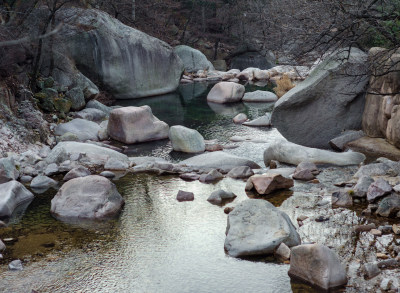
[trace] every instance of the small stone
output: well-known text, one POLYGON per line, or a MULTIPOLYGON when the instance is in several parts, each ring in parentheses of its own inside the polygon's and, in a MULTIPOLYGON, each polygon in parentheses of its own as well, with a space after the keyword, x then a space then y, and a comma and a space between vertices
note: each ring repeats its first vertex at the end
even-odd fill
POLYGON ((318 222, 324 222, 329 220, 331 218, 328 217, 320 216, 316 218, 315 221, 318 222))
POLYGON ((234 207, 227 207, 224 209, 224 213, 227 214, 228 214, 234 210, 234 207))
POLYGON ((233 118, 233 122, 237 124, 241 124, 248 120, 248 118, 246 114, 242 113, 241 113, 237 115, 233 118))
POLYGON ((28 175, 25 175, 21 177, 20 180, 21 183, 28 183, 32 181, 33 177, 28 175))
POLYGON ((184 180, 188 181, 192 181, 197 180, 200 178, 200 175, 195 173, 183 173, 185 174, 181 174, 179 177, 184 180))
POLYGON ((393 232, 397 235, 400 235, 400 225, 396 224, 393 224, 392 228, 393 232))
POLYGON ((207 200, 208 201, 211 203, 216 204, 222 204, 224 201, 231 200, 235 199, 237 197, 234 193, 225 191, 221 189, 213 192, 211 194, 207 200))
POLYGON ((382 236, 382 232, 379 230, 375 229, 371 229, 370 232, 373 236, 377 237, 382 236))
POLYGON ((317 179, 314 179, 310 181, 310 183, 314 184, 318 184, 321 182, 317 179))
POLYGON ((99 174, 99 175, 104 177, 107 178, 111 179, 116 177, 115 173, 114 173, 110 171, 104 171, 99 174))
POLYGON ((221 173, 214 169, 212 170, 206 174, 202 174, 199 179, 200 182, 206 183, 210 183, 215 181, 218 180, 222 179, 224 177, 221 173))
POLYGON ((277 161, 273 160, 271 160, 269 165, 270 169, 277 169, 278 163, 277 161))
POLYGON ((6 249, 6 245, 0 240, 0 252, 2 252, 6 249))
POLYGON ((381 272, 381 271, 376 263, 365 263, 363 267, 364 274, 366 279, 371 279, 380 274, 381 272))
POLYGON ((381 261, 377 264, 380 269, 394 269, 400 267, 400 262, 398 260, 391 258, 389 259, 383 260, 381 261))
POLYGON ((21 261, 19 260, 15 260, 11 262, 8 266, 9 270, 15 270, 20 271, 18 270, 23 270, 23 266, 21 261))
POLYGON ((381 290, 386 291, 388 291, 390 289, 393 282, 392 280, 388 278, 384 278, 381 282, 380 286, 381 290))
POLYGON ((389 257, 389 256, 383 253, 377 253, 376 256, 377 258, 382 259, 388 259, 389 257))
POLYGON ((299 215, 301 216, 297 217, 297 221, 303 221, 307 219, 308 219, 308 217, 303 215, 299 215))
POLYGON ((332 205, 343 207, 348 207, 353 205, 353 201, 351 196, 350 196, 349 192, 341 191, 337 192, 334 192, 332 195, 332 205))
POLYGON ((55 175, 59 173, 59 169, 57 165, 58 164, 53 163, 51 164, 49 164, 46 168, 44 172, 46 176, 50 176, 55 175))
POLYGON ((180 190, 179 189, 176 199, 181 202, 184 201, 193 201, 194 199, 194 194, 192 192, 188 192, 180 190))
POLYGON ((282 243, 281 243, 277 249, 276 248, 275 255, 276 255, 281 259, 284 261, 288 260, 290 259, 290 255, 291 253, 290 249, 286 244, 282 243))
POLYGON ((371 230, 376 228, 376 225, 373 223, 365 225, 358 225, 354 227, 354 231, 357 233, 364 232, 369 232, 371 230))

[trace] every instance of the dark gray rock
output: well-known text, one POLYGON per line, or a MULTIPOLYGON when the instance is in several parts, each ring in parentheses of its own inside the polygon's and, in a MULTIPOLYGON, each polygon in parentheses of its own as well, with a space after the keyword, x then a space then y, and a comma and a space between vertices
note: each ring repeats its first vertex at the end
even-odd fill
POLYGON ((349 207, 353 205, 353 200, 349 193, 349 192, 344 191, 340 191, 338 192, 334 192, 332 195, 332 205, 342 207, 349 207))
POLYGON ((237 197, 234 193, 225 191, 221 189, 213 192, 211 194, 208 198, 207 201, 209 201, 211 203, 219 205, 226 201, 229 201, 234 199, 237 197))
POLYGON ((124 200, 118 192, 116 186, 107 179, 101 176, 93 175, 77 178, 68 181, 62 186, 51 202, 51 211, 52 215, 59 219, 104 219, 118 214, 124 204, 124 200))
POLYGON ((230 256, 239 257, 254 255, 260 255, 273 254, 275 249, 283 242, 290 247, 298 245, 301 243, 300 237, 287 214, 281 211, 265 200, 259 199, 249 199, 240 203, 229 213, 224 247, 230 256))
POLYGON ((185 173, 180 175, 180 178, 187 181, 191 181, 198 180, 200 177, 200 175, 196 173, 185 173))
POLYGON ((348 130, 350 131, 345 131, 344 133, 328 142, 330 145, 334 150, 340 151, 344 151, 345 149, 346 144, 350 142, 361 138, 365 136, 364 132, 360 130, 361 131, 348 130))
POLYGON ((206 174, 202 174, 199 179, 200 182, 207 183, 211 183, 218 180, 222 179, 224 177, 221 173, 214 169, 212 170, 206 174))
POLYGON ((357 182, 353 189, 354 193, 353 197, 357 197, 362 198, 367 196, 367 193, 370 186, 374 181, 370 176, 361 176, 357 182))
POLYGON ((236 167, 229 171, 227 175, 229 177, 237 179, 244 179, 254 175, 254 173, 249 166, 241 166, 240 167, 236 167))
POLYGON ((83 109, 85 106, 85 99, 84 94, 81 88, 77 87, 70 89, 66 94, 65 93, 67 99, 70 101, 71 101, 71 109, 75 111, 77 111, 83 109))
POLYGON ((269 69, 275 66, 275 59, 269 56, 266 57, 261 54, 258 52, 244 52, 240 54, 239 54, 232 58, 230 68, 235 69, 243 70, 247 68, 252 67, 262 69, 269 69))
POLYGON ((319 171, 317 167, 314 163, 308 162, 301 162, 296 168, 294 173, 293 175, 293 179, 299 180, 303 180, 307 181, 315 179, 315 175, 319 175, 319 171))
POLYGON ((177 200, 181 202, 184 201, 193 201, 194 199, 194 194, 192 192, 188 192, 180 190, 179 190, 176 199, 177 197, 177 200))
POLYGON ((376 276, 380 274, 381 272, 381 271, 378 266, 377 263, 367 263, 363 265, 363 269, 364 275, 366 279, 371 279, 376 276))
POLYGON ((379 206, 376 212, 379 215, 385 217, 391 217, 396 216, 396 215, 400 210, 400 196, 396 194, 393 194, 389 196, 380 201, 379 206))
POLYGON ((329 57, 315 68, 308 77, 278 100, 272 113, 272 123, 284 137, 294 143, 310 147, 325 148, 329 146, 329 141, 339 135, 345 129, 361 129, 362 116, 365 102, 364 97, 365 88, 368 82, 368 69, 367 54, 356 48, 352 48, 349 55, 348 49, 343 49, 329 57), (345 60, 348 55, 349 59, 345 60))
POLYGON ((201 52, 200 51, 185 45, 179 45, 174 48, 174 51, 183 62, 185 71, 191 73, 199 71, 199 70, 210 71, 214 70, 214 68, 211 62, 207 60, 207 57, 201 52))
POLYGON ((369 186, 367 193, 367 198, 369 202, 372 202, 379 198, 380 198, 388 194, 392 191, 392 186, 385 180, 381 178, 379 178, 369 186))
POLYGON ((20 205, 27 202, 31 201, 34 197, 32 193, 28 190, 20 183, 16 181, 10 181, 6 183, 0 184, 0 218, 6 217, 10 217, 15 209, 20 205))

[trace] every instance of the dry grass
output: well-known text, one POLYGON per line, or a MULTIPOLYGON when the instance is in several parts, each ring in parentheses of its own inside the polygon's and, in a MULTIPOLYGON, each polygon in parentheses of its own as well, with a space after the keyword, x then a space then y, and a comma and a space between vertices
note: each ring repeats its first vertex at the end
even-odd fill
POLYGON ((283 96, 285 94, 290 90, 295 87, 291 80, 288 76, 289 75, 285 74, 278 80, 277 81, 277 86, 274 88, 273 89, 276 94, 279 98, 283 96))

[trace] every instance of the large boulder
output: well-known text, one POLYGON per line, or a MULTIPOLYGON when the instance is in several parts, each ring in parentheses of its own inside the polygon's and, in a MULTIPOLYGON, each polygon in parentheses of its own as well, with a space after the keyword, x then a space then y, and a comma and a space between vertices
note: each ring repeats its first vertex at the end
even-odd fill
POLYGON ((125 162, 129 164, 129 160, 127 156, 114 150, 96 145, 88 143, 72 142, 61 142, 56 145, 52 150, 46 159, 47 163, 61 163, 70 160, 71 156, 76 156, 78 157, 83 156, 79 161, 83 164, 87 163, 89 164, 95 162, 104 165, 110 158, 114 158, 120 161, 125 162))
MULTIPOLYGON (((183 63, 168 44, 133 28, 125 25, 105 12, 95 9, 85 9, 66 7, 57 11, 57 22, 63 23, 62 30, 56 34, 53 44, 53 51, 57 52, 55 59, 57 71, 54 75, 57 81, 63 82, 74 67, 78 68, 84 75, 96 83, 101 84, 117 99, 137 98, 163 94, 174 91, 178 87, 181 74, 183 70, 183 63)), ((38 18, 37 14, 31 18, 38 18)), ((37 21, 37 19, 32 19, 31 22, 37 21)))
POLYGON ((212 88, 208 94, 207 99, 208 102, 218 103, 219 104, 239 102, 242 99, 245 92, 245 87, 242 85, 237 83, 231 82, 219 82, 212 88))
POLYGON ((98 133, 101 127, 96 123, 88 120, 77 118, 69 122, 60 124, 55 128, 55 134, 61 136, 67 133, 71 133, 77 136, 80 141, 84 141, 89 140, 98 141, 98 133))
POLYGON ((214 70, 214 68, 211 62, 207 60, 207 58, 203 53, 198 50, 185 45, 179 45, 174 48, 174 51, 183 62, 185 71, 186 71, 190 73, 196 72, 200 70, 209 71, 214 70))
POLYGON ((10 217, 15 209, 20 205, 27 202, 31 201, 34 197, 32 193, 25 188, 22 184, 17 181, 12 180, 6 183, 0 184, 0 218, 10 217))
POLYGON ((279 162, 297 165, 305 161, 316 164, 331 164, 340 166, 353 165, 357 165, 363 162, 367 158, 363 154, 355 152, 334 153, 334 152, 301 146, 287 141, 278 141, 268 145, 266 150, 264 152, 264 162, 267 167, 272 160, 280 161, 279 162))
POLYGON ((295 87, 278 100, 272 114, 272 123, 284 137, 293 142, 305 146, 323 148, 327 148, 330 140, 338 136, 343 130, 352 129, 360 129, 365 100, 364 96, 365 88, 368 82, 367 68, 368 69, 367 55, 359 49, 352 48, 350 53, 348 49, 343 49, 329 57, 314 69, 308 78, 295 87))
POLYGON ((301 243, 300 237, 287 214, 281 211, 270 203, 261 199, 250 199, 244 201, 237 205, 233 211, 229 213, 226 233, 226 237, 224 246, 229 255, 235 257, 241 257, 255 255, 262 255, 273 254, 274 250, 283 242, 290 247, 298 245, 301 243))
POLYGON ((288 272, 289 275, 294 278, 299 279, 317 287, 327 290, 338 287, 343 286, 347 283, 346 269, 341 263, 336 253, 327 247, 319 244, 306 244, 294 247, 293 247, 291 251, 290 268, 288 272))
POLYGON ((110 137, 118 141, 128 144, 157 140, 168 138, 169 126, 164 122, 154 116, 149 106, 142 106, 140 107, 125 107, 112 110, 110 114, 108 125, 108 133, 110 137))
POLYGON ((65 183, 60 189, 51 202, 51 211, 52 215, 59 219, 102 219, 114 216, 119 212, 124 204, 124 200, 118 192, 116 186, 110 181, 104 177, 95 175, 88 176, 72 179, 65 183))
POLYGON ((0 184, 15 180, 18 178, 19 174, 15 166, 14 160, 11 158, 3 158, 1 159, 0 160, 0 184))
POLYGON ((196 130, 187 128, 183 126, 178 125, 176 126, 172 126, 169 131, 169 139, 171 140, 172 146, 174 151, 178 151, 188 153, 199 153, 205 151, 205 144, 203 136, 196 130))
POLYGON ((232 169, 236 167, 247 166, 253 169, 258 169, 261 167, 254 162, 248 159, 229 154, 229 153, 221 151, 211 152, 199 155, 180 162, 181 166, 182 165, 192 166, 204 168, 228 168, 232 169))

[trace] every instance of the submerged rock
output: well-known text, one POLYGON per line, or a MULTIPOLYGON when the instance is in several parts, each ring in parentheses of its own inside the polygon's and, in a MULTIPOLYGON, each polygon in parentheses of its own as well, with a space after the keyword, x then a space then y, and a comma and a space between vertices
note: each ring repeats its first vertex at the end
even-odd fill
POLYGON ((343 129, 361 129, 362 116, 365 102, 364 95, 366 86, 368 82, 368 69, 367 54, 356 48, 342 49, 326 59, 311 72, 307 79, 300 83, 278 100, 272 113, 272 123, 284 137, 297 144, 310 147, 325 148, 329 146, 329 141, 339 135, 343 129))
POLYGON ((208 94, 207 99, 208 102, 219 103, 219 104, 228 103, 232 103, 241 101, 245 92, 245 88, 243 85, 232 82, 220 82, 215 85, 208 94))
POLYGON ((176 126, 172 126, 169 131, 169 139, 171 140, 172 146, 174 151, 178 151, 188 153, 199 153, 205 151, 205 144, 203 136, 196 130, 188 128, 183 126, 178 125, 176 126))
POLYGON ((342 166, 351 165, 357 165, 364 161, 366 157, 362 153, 353 152, 337 153, 319 149, 306 147, 285 141, 280 141, 269 144, 264 153, 264 162, 267 167, 272 159, 284 163, 292 164, 296 165, 304 161, 307 161, 316 164, 330 164, 342 166))
POLYGON ((72 219, 102 219, 114 216, 119 212, 124 204, 124 200, 118 192, 116 186, 106 178, 95 175, 91 175, 86 177, 76 178, 68 181, 62 186, 51 202, 51 211, 52 215, 59 219, 65 220, 72 219))
POLYGON ((110 137, 118 141, 128 144, 157 140, 168 138, 169 126, 164 122, 154 116, 149 106, 142 106, 140 107, 125 107, 112 110, 110 114, 108 126, 108 133, 110 137))
POLYGON ((234 210, 229 213, 224 247, 230 256, 239 257, 254 255, 260 255, 273 254, 275 249, 283 242, 289 247, 295 246, 301 243, 300 237, 287 214, 281 211, 265 200, 259 199, 250 199, 242 202, 236 206, 234 210))
POLYGON ((324 245, 316 244, 304 244, 292 248, 291 255, 290 268, 288 274, 292 277, 306 282, 325 290, 342 286, 347 285, 347 279, 345 267, 341 263, 336 253, 324 245))
POLYGON ((15 209, 20 205, 27 202, 33 200, 34 196, 30 191, 25 188, 22 184, 17 181, 12 180, 6 183, 0 184, 0 218, 10 217, 15 209))
POLYGON ((254 189, 261 195, 266 195, 271 193, 277 190, 290 188, 294 186, 293 180, 289 178, 286 178, 279 174, 271 175, 268 174, 264 175, 255 175, 249 178, 246 184, 245 190, 250 191, 254 189))

